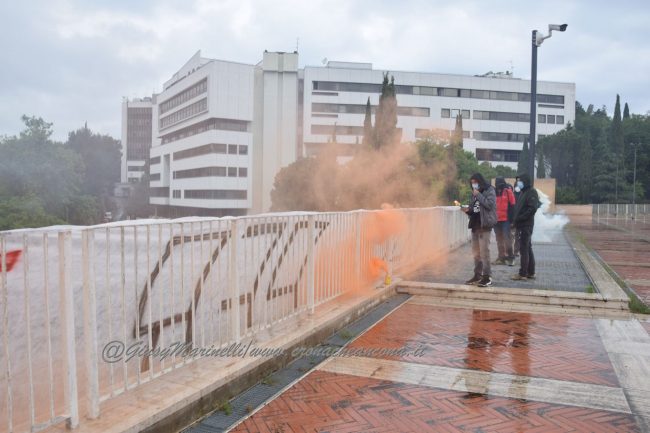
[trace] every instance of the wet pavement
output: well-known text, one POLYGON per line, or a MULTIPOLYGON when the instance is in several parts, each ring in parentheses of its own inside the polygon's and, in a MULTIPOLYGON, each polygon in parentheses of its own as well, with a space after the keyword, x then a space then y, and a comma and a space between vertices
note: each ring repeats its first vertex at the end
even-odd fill
MULTIPOLYGON (((514 281, 510 278, 519 271, 519 258, 516 259, 514 266, 492 265, 493 287, 542 289, 567 291, 584 293, 591 284, 571 246, 563 230, 556 230, 548 234, 552 242, 533 242, 533 250, 536 261, 536 280, 514 281)), ((462 284, 473 275, 473 258, 471 245, 467 244, 451 252, 446 260, 433 262, 404 278, 411 281, 462 284)), ((492 233, 490 244, 491 262, 498 258, 495 237, 492 233)))
POLYGON ((570 317, 561 315, 486 311, 467 308, 442 308, 422 303, 414 296, 348 345, 351 353, 355 348, 362 355, 330 358, 234 428, 234 432, 513 432, 644 432, 650 425, 650 379, 647 374, 650 363, 650 340, 646 326, 635 319, 621 320, 570 317), (405 348, 421 350, 406 354, 372 354, 367 349, 405 348))
POLYGON ((650 216, 645 219, 630 220, 609 218, 572 224, 572 228, 584 242, 600 256, 638 296, 641 301, 650 307, 650 216))

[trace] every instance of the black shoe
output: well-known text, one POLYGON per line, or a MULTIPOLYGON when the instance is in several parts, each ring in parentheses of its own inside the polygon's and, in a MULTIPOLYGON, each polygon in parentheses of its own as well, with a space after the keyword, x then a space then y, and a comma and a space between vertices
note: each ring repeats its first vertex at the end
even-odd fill
POLYGON ((536 279, 536 275, 534 274, 530 275, 527 276, 528 279, 534 280, 536 279))
POLYGON ((514 258, 510 259, 506 259, 506 264, 509 266, 514 266, 514 258))
POLYGON ((470 285, 475 285, 481 281, 481 277, 477 275, 474 275, 473 277, 465 282, 465 284, 470 285))
POLYGON ((487 287, 492 285, 492 281, 491 277, 487 276, 483 276, 478 283, 478 286, 481 287, 487 287))
POLYGON ((505 265, 506 263, 505 259, 501 258, 499 258, 492 263, 494 265, 505 265))

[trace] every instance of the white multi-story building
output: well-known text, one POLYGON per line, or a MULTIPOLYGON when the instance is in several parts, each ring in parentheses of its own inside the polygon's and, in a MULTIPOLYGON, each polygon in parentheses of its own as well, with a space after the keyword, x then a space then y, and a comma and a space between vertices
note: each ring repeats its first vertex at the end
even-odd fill
POLYGON ((154 103, 151 97, 142 98, 129 100, 125 98, 122 103, 122 148, 123 146, 121 165, 121 182, 125 184, 139 182, 145 172, 147 160, 149 159, 149 153, 152 143, 152 108, 154 103))
MULTIPOLYGON (((529 135, 530 105, 530 81, 512 78, 511 74, 487 74, 483 76, 472 76, 429 73, 390 71, 395 80, 398 108, 398 126, 403 141, 413 141, 424 136, 432 129, 454 130, 457 115, 462 115, 464 148, 474 153, 480 161, 488 161, 494 165, 503 164, 515 168, 524 141, 529 135)), ((384 71, 372 69, 372 64, 360 63, 329 62, 325 67, 304 67, 304 147, 306 155, 312 155, 335 134, 338 143, 349 143, 348 149, 353 152, 356 144, 361 140, 367 101, 369 97, 374 112, 378 103, 384 71)), ((575 120, 575 85, 571 83, 546 82, 540 81, 538 85, 538 122, 537 133, 541 136, 556 133, 575 120)))
MULTIPOLYGON (((190 215, 238 215, 267 211, 271 205, 270 194, 276 173, 300 157, 315 155, 335 136, 343 153, 352 155, 362 141, 366 103, 369 98, 374 111, 378 103, 384 71, 373 69, 369 63, 330 62, 325 66, 298 68, 298 53, 264 52, 262 61, 253 65, 203 58, 198 51, 164 86, 163 90, 149 102, 153 108, 150 168, 151 203, 160 215, 172 217, 190 215)), ((398 127, 403 141, 415 141, 433 129, 453 131, 458 114, 463 118, 464 149, 474 153, 479 160, 516 167, 523 141, 529 136, 530 81, 513 78, 510 74, 490 74, 475 76, 413 72, 389 71, 395 80, 398 108, 398 127)), ((558 132, 575 119, 575 84, 539 81, 538 86, 538 137, 558 132)), ((130 122, 123 116, 123 124, 130 122)))

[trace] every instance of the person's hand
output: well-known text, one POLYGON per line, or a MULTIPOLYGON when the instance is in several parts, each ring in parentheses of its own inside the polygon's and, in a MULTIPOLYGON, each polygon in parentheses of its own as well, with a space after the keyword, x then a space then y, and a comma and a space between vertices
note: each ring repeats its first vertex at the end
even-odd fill
POLYGON ((479 191, 475 189, 472 189, 472 194, 475 198, 479 193, 479 191))

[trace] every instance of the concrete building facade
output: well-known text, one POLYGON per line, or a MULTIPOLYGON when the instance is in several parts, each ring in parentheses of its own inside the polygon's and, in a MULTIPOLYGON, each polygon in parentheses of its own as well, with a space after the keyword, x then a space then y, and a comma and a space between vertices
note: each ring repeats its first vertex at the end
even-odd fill
MULTIPOLYGON (((335 136, 343 155, 352 156, 362 141, 366 103, 369 98, 374 112, 378 103, 384 71, 373 69, 369 63, 329 62, 325 65, 300 68, 298 53, 264 52, 262 60, 254 65, 205 58, 198 52, 163 85, 163 91, 148 100, 152 112, 149 168, 151 199, 158 215, 172 217, 195 215, 241 215, 268 211, 271 205, 271 192, 276 173, 299 158, 315 155, 335 136)), ((415 72, 388 71, 395 79, 398 108, 398 120, 402 141, 413 142, 434 130, 453 131, 457 115, 462 117, 465 149, 474 153, 479 160, 516 167, 523 142, 529 135, 530 81, 513 78, 510 74, 488 74, 476 76, 415 72)), ((575 121, 575 84, 539 81, 538 86, 538 138, 559 131, 575 121)), ((139 166, 139 161, 131 162, 127 156, 123 166, 127 180, 131 175, 128 166, 139 166)), ((123 105, 123 144, 125 123, 130 124, 123 105)), ((139 108, 135 105, 127 105, 125 110, 139 108)))

